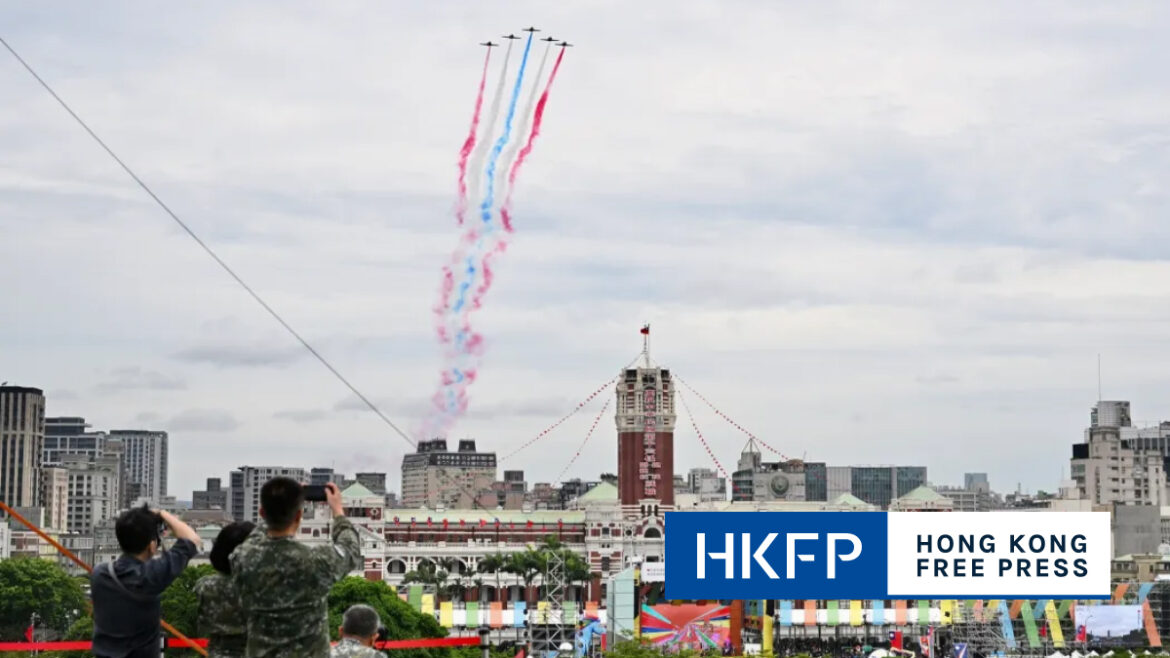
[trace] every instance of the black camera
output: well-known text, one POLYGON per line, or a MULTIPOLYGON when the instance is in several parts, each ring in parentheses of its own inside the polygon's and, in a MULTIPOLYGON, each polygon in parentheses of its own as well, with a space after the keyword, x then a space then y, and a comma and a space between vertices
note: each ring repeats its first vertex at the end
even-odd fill
POLYGON ((324 502, 327 500, 326 493, 326 489, 325 485, 305 485, 303 488, 305 500, 308 502, 324 502))
POLYGON ((377 633, 376 642, 381 643, 385 643, 388 639, 388 632, 385 626, 379 625, 377 633))

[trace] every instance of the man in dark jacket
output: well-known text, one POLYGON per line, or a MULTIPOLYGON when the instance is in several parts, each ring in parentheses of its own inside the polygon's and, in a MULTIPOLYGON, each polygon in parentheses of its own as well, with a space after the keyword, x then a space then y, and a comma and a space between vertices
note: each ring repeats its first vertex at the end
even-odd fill
POLYGON ((114 530, 123 553, 115 562, 98 565, 91 576, 91 591, 94 619, 93 653, 99 658, 159 658, 161 651, 161 593, 176 579, 199 549, 200 539, 192 528, 166 511, 155 512, 144 507, 127 510, 117 520, 114 530), (163 551, 162 530, 164 524, 177 539, 171 549, 163 551))

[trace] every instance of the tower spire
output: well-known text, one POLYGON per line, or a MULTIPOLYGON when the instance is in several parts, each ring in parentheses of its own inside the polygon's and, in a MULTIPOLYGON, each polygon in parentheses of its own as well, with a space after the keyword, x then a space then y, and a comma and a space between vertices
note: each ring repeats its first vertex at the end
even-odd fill
POLYGON ((651 366, 649 348, 650 350, 650 323, 645 323, 640 331, 643 336, 643 341, 644 341, 642 354, 644 358, 645 366, 648 370, 651 366))

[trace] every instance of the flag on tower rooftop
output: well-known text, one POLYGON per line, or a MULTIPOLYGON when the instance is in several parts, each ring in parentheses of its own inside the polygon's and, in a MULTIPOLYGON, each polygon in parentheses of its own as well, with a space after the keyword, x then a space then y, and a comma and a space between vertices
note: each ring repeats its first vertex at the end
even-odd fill
POLYGON ((644 335, 648 335, 650 332, 650 324, 646 324, 641 328, 640 333, 644 335))

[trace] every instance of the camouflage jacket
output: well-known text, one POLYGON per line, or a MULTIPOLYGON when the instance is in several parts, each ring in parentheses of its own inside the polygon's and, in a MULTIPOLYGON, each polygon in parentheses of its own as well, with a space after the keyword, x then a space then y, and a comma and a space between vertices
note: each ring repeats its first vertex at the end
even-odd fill
POLYGON ((343 638, 340 642, 332 648, 331 654, 331 658, 386 658, 386 654, 366 646, 351 638, 343 638))
POLYGON ((263 538, 243 543, 232 553, 232 575, 246 619, 247 658, 326 658, 330 655, 327 598, 332 585, 353 571, 363 566, 358 533, 346 517, 336 517, 332 524, 332 545, 310 547, 291 537, 263 538))
POLYGON ((218 573, 201 578, 195 585, 194 591, 198 599, 198 630, 209 639, 208 650, 209 658, 241 658, 245 657, 246 633, 246 626, 236 591, 230 577, 218 573))

